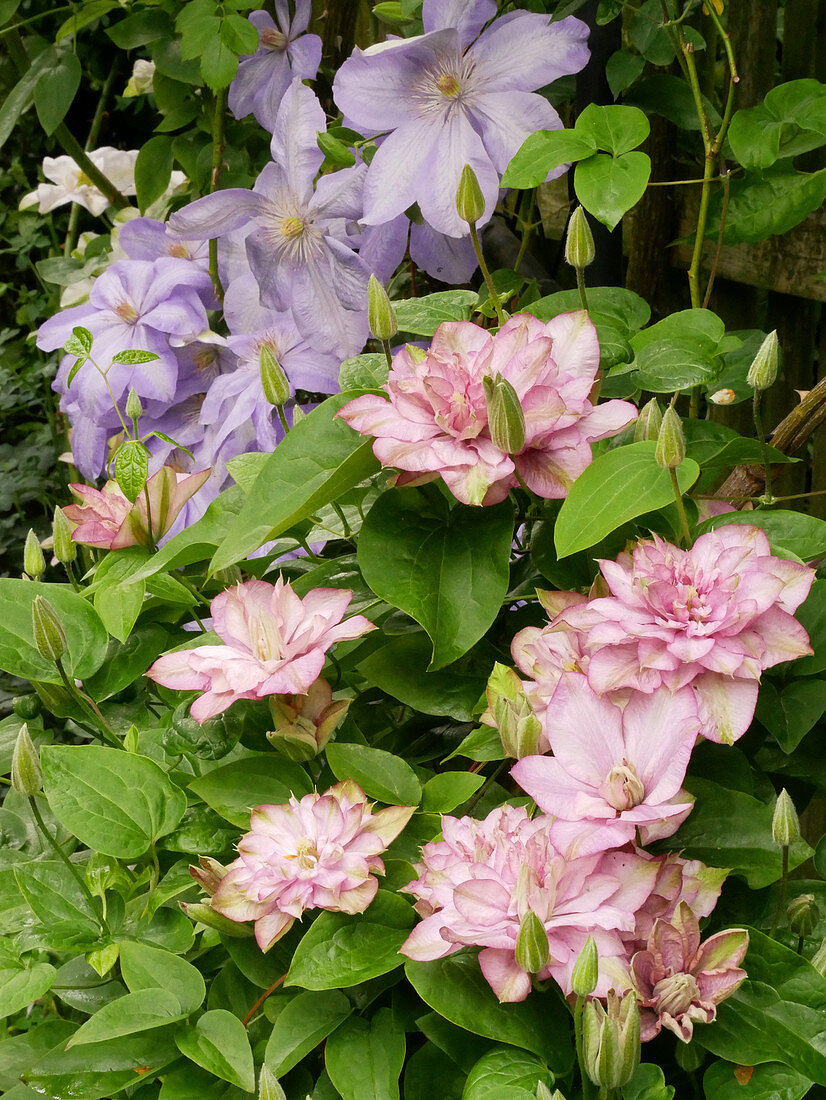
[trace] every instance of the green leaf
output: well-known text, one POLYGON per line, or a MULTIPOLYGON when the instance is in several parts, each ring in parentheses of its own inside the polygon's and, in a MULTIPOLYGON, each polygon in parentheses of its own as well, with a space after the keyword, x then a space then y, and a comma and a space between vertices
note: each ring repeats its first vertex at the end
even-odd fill
POLYGON ((462 1100, 463 1088, 466 1077, 465 1071, 459 1068, 454 1061, 433 1042, 428 1041, 409 1058, 405 1068, 403 1097, 407 1100, 434 1100, 434 1082, 439 1081, 439 1100, 462 1100))
MULTIPOLYGON (((804 627, 809 635, 810 643, 814 651, 813 655, 796 660, 789 670, 796 676, 811 676, 823 671, 826 667, 826 580, 815 579, 806 601, 795 611, 795 616, 804 627)), ((0 722, 0 731, 4 727, 0 722)))
POLYGON ((303 992, 288 1002, 278 1015, 267 1045, 264 1060, 278 1078, 288 1072, 313 1050, 352 1013, 352 1005, 344 994, 336 990, 303 992))
POLYGON ((660 1066, 652 1064, 642 1063, 637 1068, 631 1080, 622 1087, 622 1100, 672 1100, 675 1094, 674 1087, 666 1085, 663 1071, 660 1066))
POLYGON ((145 446, 139 440, 126 440, 117 451, 114 462, 114 473, 115 479, 120 489, 130 502, 134 504, 146 484, 148 476, 149 454, 145 446))
POLYGON ((732 118, 728 138, 735 156, 745 168, 767 169, 781 159, 795 156, 826 144, 826 85, 812 79, 800 79, 780 85, 770 90, 761 104, 746 110, 738 110, 732 118))
POLYGON ((380 389, 387 381, 389 370, 385 354, 366 353, 346 359, 342 363, 339 372, 339 385, 342 390, 367 390, 380 389))
POLYGON ((497 1100, 505 1089, 517 1089, 524 1090, 526 1098, 537 1096, 537 1085, 541 1082, 551 1088, 555 1080, 541 1059, 531 1053, 511 1047, 495 1047, 481 1058, 468 1073, 462 1100, 497 1100))
POLYGON ((615 158, 601 152, 577 164, 574 175, 574 184, 577 197, 584 207, 611 230, 615 228, 622 216, 636 204, 642 196, 648 183, 651 170, 651 162, 647 154, 634 151, 615 158))
POLYGON ((346 988, 385 974, 397 968, 404 960, 398 953, 415 921, 415 914, 409 903, 399 896, 380 890, 364 914, 351 915, 326 911, 319 915, 301 940, 295 952, 285 985, 314 990, 346 988))
POLYGON ((144 1031, 183 1019, 186 1014, 182 1012, 180 1003, 175 993, 164 989, 154 988, 127 994, 103 1006, 80 1027, 69 1040, 68 1047, 88 1044, 107 1040, 144 1031))
POLYGON ((129 582, 101 588, 96 591, 93 598, 94 606, 108 632, 122 643, 127 642, 142 607, 145 593, 145 582, 141 581, 129 582))
MULTIPOLYGON (((449 813, 468 800, 485 781, 485 776, 469 772, 451 771, 436 775, 426 783, 423 789, 421 807, 422 812, 449 813)), ((498 742, 499 738, 498 732, 492 730, 498 742)))
POLYGON ((637 352, 634 361, 635 372, 633 378, 635 387, 655 393, 669 393, 713 380, 718 372, 719 364, 711 360, 691 341, 687 339, 663 341, 648 344, 637 352))
MULTIPOLYGON (((675 499, 669 472, 657 465, 654 455, 657 446, 653 440, 613 449, 596 458, 576 480, 563 504, 556 522, 555 543, 559 559, 594 545, 624 523, 648 512, 667 506, 675 499)), ((699 475, 699 466, 687 458, 676 471, 681 492, 687 492, 699 475)))
POLYGON ((206 1012, 193 1026, 175 1032, 175 1041, 181 1053, 201 1067, 247 1092, 255 1092, 255 1077, 252 1051, 246 1029, 238 1017, 223 1008, 206 1012))
POLYGON ((96 851, 119 858, 134 859, 144 855, 154 841, 172 830, 179 822, 186 807, 186 796, 169 779, 158 765, 146 757, 112 748, 94 745, 72 746, 45 746, 41 753, 45 792, 52 810, 59 822, 85 844, 96 851))
POLYGON ((160 1070, 179 1056, 170 1031, 160 1029, 134 1036, 124 1036, 104 1042, 86 1045, 68 1050, 56 1048, 35 1064, 33 1068, 24 1074, 25 1083, 40 1094, 55 1098, 70 1097, 74 1100, 103 1100, 145 1078, 151 1081, 160 1070))
POLYGON ((513 535, 513 510, 509 501, 483 509, 458 504, 451 508, 438 490, 393 488, 380 496, 364 520, 358 543, 358 562, 368 586, 381 598, 409 614, 426 629, 434 645, 430 669, 437 669, 461 657, 483 636, 499 612, 509 584, 509 561, 513 535))
POLYGON ((460 721, 472 721, 476 712, 476 704, 484 690, 490 668, 465 666, 463 662, 447 671, 429 671, 431 647, 424 632, 390 638, 381 648, 359 662, 358 670, 368 681, 407 705, 427 714, 450 716, 460 721))
POLYGON ((170 637, 166 630, 156 622, 139 626, 123 643, 112 642, 106 658, 100 670, 85 682, 84 687, 88 694, 99 702, 116 694, 143 675, 154 661, 169 647, 170 637))
MULTIPOLYGON (((773 805, 764 803, 744 792, 727 788, 709 780, 688 776, 683 784, 696 798, 694 809, 679 830, 662 845, 669 850, 679 851, 687 859, 699 859, 712 866, 729 869, 734 874, 742 875, 752 890, 762 889, 781 878, 781 850, 772 840, 773 805)), ((794 869, 812 856, 813 850, 801 838, 790 847, 789 868, 794 869)))
POLYGON ((238 517, 213 558, 210 569, 213 573, 242 559, 267 541, 275 538, 321 507, 335 500, 378 470, 379 464, 372 452, 372 439, 365 439, 335 416, 339 409, 357 394, 351 391, 328 399, 295 426, 272 453, 248 494, 238 517))
POLYGON ((208 560, 233 527, 242 508, 247 493, 238 486, 233 486, 223 492, 210 504, 202 518, 166 542, 162 548, 132 577, 136 580, 150 577, 162 571, 208 560))
MULTIPOLYGON (((741 464, 763 463, 763 448, 758 440, 741 436, 734 430, 718 423, 697 419, 688 419, 683 421, 683 429, 687 445, 687 456, 695 461, 703 468, 715 468, 730 467, 741 464)), ((797 461, 774 448, 768 447, 769 459, 774 463, 791 463, 797 461)))
POLYGON ((804 958, 754 929, 749 929, 749 949, 743 964, 748 980, 718 1007, 716 1022, 710 1025, 697 1025, 694 1034, 696 1042, 718 1056, 736 1064, 751 1065, 780 1062, 820 1085, 826 1085, 826 1055, 823 1048, 823 1017, 826 1010, 826 979, 804 958))
MULTIPOLYGON (((785 233, 821 206, 826 196, 826 169, 810 173, 799 172, 789 167, 780 166, 760 175, 749 173, 731 183, 723 238, 724 244, 752 243, 785 233)), ((711 202, 706 236, 716 240, 719 234, 723 198, 715 197, 711 202)))
POLYGON ((44 1023, 36 1024, 27 1030, 13 1037, 0 1040, 0 1087, 5 1095, 18 1086, 20 1075, 29 1070, 33 1064, 54 1048, 58 1047, 62 1050, 76 1026, 68 1021, 52 1017, 44 1023))
POLYGON ((316 138, 319 149, 324 153, 327 162, 336 168, 351 167, 356 163, 355 155, 342 140, 327 132, 322 131, 318 133, 316 138))
POLYGON ((164 193, 169 184, 173 165, 172 139, 162 135, 158 135, 148 139, 141 147, 135 165, 135 175, 136 195, 141 214, 145 213, 147 208, 164 193))
POLYGON ((57 64, 43 72, 34 88, 34 102, 39 121, 47 135, 53 134, 64 118, 74 99, 81 82, 82 72, 81 63, 73 51, 64 51, 60 56, 57 64))
MULTIPOLYGON (((599 287, 588 289, 589 317, 596 326, 600 349, 600 361, 603 369, 630 360, 632 356, 630 340, 650 320, 650 307, 636 294, 623 288, 599 287)), ((581 301, 577 290, 559 292, 540 299, 526 306, 523 310, 546 322, 559 314, 575 311, 581 308, 581 301)))
POLYGON ((278 755, 261 753, 217 768, 190 782, 189 789, 223 817, 238 827, 249 829, 250 811, 258 805, 286 803, 292 794, 299 798, 311 791, 312 785, 305 771, 297 764, 278 755))
POLYGON ((204 980, 196 967, 167 950, 131 940, 123 940, 120 944, 120 962, 122 977, 131 993, 162 989, 174 992, 183 1015, 188 1015, 200 1006, 206 994, 204 980))
POLYGON ((544 182, 549 174, 560 166, 588 158, 596 152, 597 146, 592 136, 569 129, 559 130, 540 130, 529 135, 509 162, 502 179, 502 186, 523 189, 535 187, 544 182))
POLYGON ((257 29, 247 18, 235 13, 225 15, 223 22, 221 32, 222 39, 234 53, 252 55, 259 49, 259 37, 257 29))
POLYGON ((818 679, 794 680, 778 690, 770 680, 762 684, 755 717, 768 729, 784 752, 791 753, 826 711, 826 681, 818 679))
POLYGON ((165 12, 155 9, 145 9, 133 13, 105 30, 107 35, 117 47, 124 50, 133 49, 172 35, 172 27, 169 17, 165 12))
POLYGON ((486 726, 482 726, 466 736, 455 750, 445 758, 445 762, 457 756, 463 756, 475 761, 504 760, 505 756, 498 730, 486 726))
POLYGON ((641 74, 645 66, 645 61, 641 56, 621 48, 611 55, 606 64, 605 73, 608 84, 615 99, 631 85, 641 74))
POLYGON ((618 158, 641 144, 649 136, 650 124, 644 113, 636 107, 614 105, 602 106, 591 103, 578 115, 575 126, 575 132, 589 140, 594 149, 602 150, 618 158))
POLYGON ((28 68, 0 105, 0 149, 16 126, 20 118, 32 104, 34 88, 45 71, 55 64, 56 52, 52 47, 46 49, 33 60, 28 68))
POLYGON ((21 893, 38 919, 46 926, 64 925, 77 933, 78 937, 93 940, 100 936, 101 928, 99 921, 75 878, 62 862, 50 860, 39 860, 14 867, 14 876, 21 893))
POLYGON ((699 534, 730 523, 759 527, 765 532, 774 553, 783 556, 784 551, 790 552, 804 561, 812 561, 826 554, 826 522, 804 513, 780 509, 727 513, 705 521, 698 529, 699 534))
POLYGON ((422 788, 413 770, 400 756, 366 745, 332 742, 327 745, 326 753, 328 765, 338 780, 352 779, 359 784, 368 796, 388 804, 417 806, 422 798, 422 788))
POLYGON ((229 86, 236 74, 239 61, 238 54, 227 45, 222 32, 219 36, 210 38, 200 57, 200 71, 205 82, 212 91, 216 92, 229 86))
POLYGON ((82 29, 95 21, 112 10, 120 6, 116 0, 86 0, 82 7, 77 9, 59 28, 55 37, 56 42, 60 42, 65 38, 75 36, 82 29))
MULTIPOLYGON (((694 98, 689 84, 679 76, 663 73, 656 73, 645 77, 633 86, 624 97, 624 103, 638 107, 648 114, 656 114, 668 120, 681 129, 698 132, 701 128, 694 98)), ((721 118, 717 110, 707 97, 703 96, 705 112, 714 127, 719 127, 721 118)))
POLYGON ((711 1100, 778 1100, 800 1100, 808 1094, 813 1083, 809 1077, 779 1063, 768 1062, 754 1067, 747 1084, 742 1084, 734 1074, 738 1066, 722 1061, 715 1061, 706 1071, 703 1077, 704 1095, 711 1100))
POLYGON ((470 319, 471 311, 477 300, 477 292, 468 290, 451 290, 393 302, 400 331, 422 336, 432 336, 440 324, 446 321, 466 320, 470 319))
POLYGON ((50 989, 56 978, 57 971, 49 963, 41 962, 28 969, 8 968, 0 968, 0 1019, 10 1016, 25 1008, 41 997, 50 989))
POLYGON ((550 992, 543 995, 535 993, 526 1001, 517 1003, 500 1003, 483 976, 475 953, 463 951, 429 963, 409 960, 404 964, 407 977, 421 998, 440 1015, 466 1030, 540 1055, 555 1074, 566 1074, 573 1063, 570 1019, 563 1002, 550 992))
MULTIPOLYGON (((0 577, 0 621, 4 625, 0 637, 0 669, 22 679, 50 683, 63 683, 54 663, 41 657, 34 644, 32 622, 32 606, 35 595, 42 594, 39 586, 28 581, 0 577)), ((63 625, 68 639, 62 665, 69 677, 82 679, 95 673, 105 659, 108 645, 108 634, 98 615, 86 600, 67 586, 49 584, 48 597, 63 625)))
POLYGON ((325 1066, 333 1084, 344 1100, 399 1100, 399 1080, 404 1062, 406 1047, 404 1032, 396 1029, 390 1008, 381 1008, 370 1021, 355 1016, 347 1020, 330 1036, 325 1048, 325 1066))

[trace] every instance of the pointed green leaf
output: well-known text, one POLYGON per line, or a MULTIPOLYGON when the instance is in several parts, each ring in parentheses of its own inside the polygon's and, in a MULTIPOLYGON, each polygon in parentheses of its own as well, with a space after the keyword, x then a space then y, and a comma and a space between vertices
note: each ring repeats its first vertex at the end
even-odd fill
POLYGON ((247 1092, 255 1092, 255 1077, 252 1051, 246 1029, 238 1017, 223 1008, 209 1011, 199 1018, 196 1024, 176 1032, 175 1041, 181 1053, 201 1067, 247 1092))

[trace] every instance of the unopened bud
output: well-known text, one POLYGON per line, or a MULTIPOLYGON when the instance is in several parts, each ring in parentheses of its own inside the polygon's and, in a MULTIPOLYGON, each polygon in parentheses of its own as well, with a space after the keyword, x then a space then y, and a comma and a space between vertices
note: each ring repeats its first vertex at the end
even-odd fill
POLYGON ((663 417, 662 411, 657 398, 652 398, 641 410, 635 425, 634 441, 638 442, 658 439, 663 417))
POLYGON ((65 565, 74 561, 77 555, 77 545, 72 537, 72 526, 61 508, 56 506, 53 521, 53 539, 55 556, 60 563, 65 565))
POLYGON ((824 939, 817 951, 810 960, 812 966, 824 977, 826 977, 826 939, 824 939))
POLYGON ((486 689, 488 709, 482 720, 496 726, 499 732, 504 752, 509 756, 517 759, 537 753, 542 730, 541 723, 534 713, 531 705, 522 687, 522 682, 515 671, 497 662, 489 679, 486 689))
POLYGON ((593 235, 584 210, 581 205, 574 210, 569 222, 565 245, 565 258, 567 263, 578 270, 583 269, 591 264, 595 257, 595 247, 593 235))
POLYGON ((45 558, 39 541, 34 531, 30 529, 25 542, 23 559, 25 572, 31 579, 37 579, 44 573, 46 566, 45 558))
POLYGON ((584 946, 577 959, 572 972, 572 991, 578 996, 586 996, 591 994, 596 987, 598 979, 598 956, 597 947, 593 937, 589 935, 584 946))
POLYGON ((706 1058, 706 1051, 695 1042, 681 1042, 676 1044, 675 1053, 675 1058, 679 1067, 687 1073, 692 1073, 697 1071, 703 1064, 706 1058))
POLYGON ((723 388, 708 396, 708 400, 713 403, 719 405, 728 405, 733 403, 736 399, 736 391, 730 388, 723 388))
POLYGON ((486 400, 489 432, 494 445, 506 454, 517 454, 525 447, 525 417, 517 394, 512 384, 498 373, 494 379, 486 375, 483 379, 483 386, 486 400))
POLYGON ((474 226, 484 214, 485 206, 484 196, 475 173, 470 165, 466 164, 462 171, 456 195, 456 207, 459 217, 474 226))
POLYGON ((781 847, 788 847, 800 838, 800 828, 798 815, 791 798, 784 787, 777 799, 772 820, 772 836, 775 843, 781 847))
POLYGON ((17 696, 12 699, 12 707, 14 714, 26 721, 36 719, 40 713, 40 705, 36 694, 26 694, 28 695, 17 696))
POLYGON ((216 891, 226 873, 226 867, 213 858, 206 856, 199 856, 199 866, 190 865, 189 871, 192 876, 210 898, 216 891))
POLYGON ((680 416, 673 408, 669 406, 663 416, 657 440, 655 455, 656 461, 663 469, 674 469, 680 466, 686 455, 686 445, 680 416))
POLYGON ((384 342, 390 340, 398 331, 398 325, 395 313, 389 297, 385 289, 375 276, 371 273, 368 285, 368 317, 369 329, 375 338, 384 342))
POLYGON ((143 407, 137 393, 133 387, 131 387, 127 399, 125 408, 126 416, 132 420, 138 420, 143 414, 143 407))
POLYGON ((259 1078, 259 1089, 258 1100, 286 1100, 286 1093, 273 1073, 265 1063, 262 1067, 259 1078))
POLYGON ((42 772, 40 766, 38 752, 28 732, 27 724, 23 723, 19 730, 13 752, 11 770, 11 784, 14 789, 29 797, 33 796, 41 790, 42 784, 42 772))
POLYGON ((66 646, 66 635, 63 627, 52 604, 41 596, 35 596, 32 606, 32 619, 34 643, 41 657, 55 663, 61 660, 65 652, 66 646))
POLYGON ((272 406, 283 406, 290 397, 290 383, 273 350, 269 345, 263 344, 260 351, 260 372, 262 387, 266 399, 272 406))
POLYGON ((749 369, 747 376, 747 382, 754 390, 764 390, 769 388, 774 382, 777 376, 779 364, 779 345, 777 331, 775 330, 766 336, 749 369))
POLYGON ((522 919, 515 947, 515 959, 517 966, 531 974, 539 973, 548 963, 550 956, 548 936, 544 926, 534 911, 529 909, 522 919))
POLYGON ((792 900, 787 907, 787 919, 791 931, 799 937, 806 937, 812 934, 819 920, 820 912, 814 895, 810 893, 800 895, 792 900))
POLYGON ((590 1000, 586 1003, 583 1018, 583 1059, 588 1076, 594 1084, 606 1089, 617 1089, 628 1083, 639 1065, 640 1055, 640 1017, 634 991, 629 991, 621 999, 612 989, 607 996, 607 1011, 598 1000, 590 1000))
POLYGON ((249 925, 233 921, 218 912, 205 902, 191 903, 180 902, 179 905, 184 914, 194 921, 214 929, 222 934, 232 938, 249 938, 253 933, 249 925))
POLYGON ((551 1091, 550 1087, 544 1081, 538 1081, 536 1087, 535 1096, 536 1100, 565 1100, 563 1094, 558 1090, 551 1091))

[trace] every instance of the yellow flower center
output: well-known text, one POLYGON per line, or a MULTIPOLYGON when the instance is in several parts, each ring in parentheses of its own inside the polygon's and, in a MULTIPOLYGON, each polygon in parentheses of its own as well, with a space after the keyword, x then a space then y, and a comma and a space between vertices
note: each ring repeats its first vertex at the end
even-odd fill
POLYGON ((282 219, 280 228, 283 235, 288 238, 294 239, 302 235, 305 227, 302 219, 298 217, 293 216, 282 219))
POLYGON ((123 319, 129 322, 133 322, 137 320, 139 315, 137 309, 128 302, 123 299, 115 308, 114 312, 123 319))
POLYGON ((445 73, 439 76, 436 81, 436 86, 445 98, 457 98, 462 90, 460 82, 456 74, 452 73, 445 73))

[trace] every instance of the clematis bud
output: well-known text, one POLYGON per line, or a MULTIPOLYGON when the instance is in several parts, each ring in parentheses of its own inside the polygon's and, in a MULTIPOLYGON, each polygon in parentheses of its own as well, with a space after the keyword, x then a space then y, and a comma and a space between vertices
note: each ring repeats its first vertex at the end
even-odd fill
POLYGON ((713 394, 709 395, 708 400, 717 405, 728 405, 733 403, 736 399, 736 392, 730 388, 724 388, 714 392, 713 394))
POLYGON ((262 1067, 259 1078, 259 1095, 258 1100, 286 1100, 286 1094, 279 1082, 268 1066, 265 1063, 262 1067))
POLYGON ((332 701, 332 689, 324 679, 318 678, 304 695, 274 695, 268 698, 275 729, 266 735, 275 748, 290 759, 299 762, 306 762, 322 752, 333 733, 343 720, 349 706, 349 699, 332 701))
POLYGON ((389 341, 398 331, 398 325, 394 309, 386 290, 375 276, 371 273, 368 285, 368 317, 369 329, 375 338, 384 342, 389 341))
POLYGON ((790 796, 784 787, 777 799, 772 821, 772 836, 775 843, 782 847, 788 847, 801 836, 798 815, 790 796))
POLYGON ((250 938, 253 934, 252 929, 247 926, 232 921, 214 910, 211 905, 203 902, 191 903, 180 902, 179 906, 186 916, 196 922, 212 928, 225 935, 234 938, 250 938))
POLYGON ((134 387, 130 388, 125 407, 126 416, 132 420, 138 420, 143 414, 143 406, 137 393, 134 387))
POLYGON ((39 541, 34 531, 30 529, 25 542, 23 559, 25 572, 31 579, 36 580, 44 573, 46 566, 45 558, 39 541))
POLYGON ((36 596, 32 605, 32 618, 34 642, 39 654, 45 659, 55 663, 59 662, 65 653, 66 643, 66 635, 63 627, 52 604, 41 596, 36 596))
POLYGON ((191 875, 210 897, 214 894, 226 873, 226 867, 213 858, 206 856, 199 856, 199 867, 191 865, 189 869, 191 875))
POLYGON ((607 999, 607 1011, 598 1000, 590 1000, 586 1003, 583 1019, 583 1059, 586 1071, 594 1084, 607 1089, 620 1088, 631 1079, 640 1061, 640 1018, 635 993, 630 991, 620 998, 610 989, 607 999))
POLYGON ((494 378, 486 376, 482 379, 487 409, 488 425, 492 441, 497 448, 507 454, 519 454, 525 446, 525 417, 517 394, 512 384, 498 373, 494 378))
POLYGON ((456 197, 456 206, 459 217, 474 226, 484 214, 485 206, 485 200, 475 173, 470 165, 466 164, 462 171, 456 197))
POLYGON ((593 235, 584 210, 581 205, 574 210, 569 222, 565 246, 565 258, 567 263, 576 269, 581 270, 590 265, 595 257, 595 247, 593 235))
POLYGON ((747 382, 754 390, 764 390, 770 388, 777 376, 779 364, 779 345, 777 331, 775 330, 766 336, 750 366, 747 376, 747 382))
POLYGON ((787 918, 791 932, 800 937, 806 937, 812 934, 817 924, 820 913, 814 894, 807 893, 799 895, 790 902, 787 908, 787 918))
POLYGON ((572 991, 578 996, 586 996, 591 994, 597 985, 598 977, 598 954, 596 944, 593 937, 589 935, 584 946, 577 959, 572 972, 572 991))
POLYGON ((263 392, 266 399, 272 406, 283 406, 290 397, 290 386, 289 381, 272 348, 265 343, 261 348, 260 355, 260 372, 263 392))
POLYGON ((824 939, 821 945, 810 961, 812 966, 824 977, 826 977, 826 939, 824 939))
POLYGON ((552 1093, 549 1086, 542 1081, 538 1081, 535 1093, 536 1100, 567 1100, 557 1088, 552 1093))
POLYGON ((515 947, 515 960, 517 965, 529 973, 534 974, 542 970, 548 963, 550 956, 548 936, 544 926, 534 911, 529 909, 522 919, 515 947))
POLYGON ((25 721, 37 718, 40 713, 40 707, 38 699, 35 694, 26 694, 28 695, 17 696, 12 699, 12 707, 14 714, 25 721))
POLYGON ((23 723, 19 730, 13 752, 10 777, 12 788, 31 798, 42 789, 42 772, 40 766, 38 752, 28 732, 27 724, 23 723))
POLYGON ((657 440, 655 456, 657 462, 663 469, 675 469, 682 463, 686 454, 686 445, 680 415, 670 406, 664 413, 657 440))
POLYGON ((486 691, 489 708, 483 721, 490 719, 499 731, 503 749, 508 756, 518 759, 537 753, 542 727, 522 687, 522 682, 515 671, 497 662, 487 684, 486 691))
POLYGON ((635 442, 654 440, 658 439, 663 418, 662 411, 656 398, 652 398, 642 409, 636 422, 634 437, 635 442))
POLYGON ((53 522, 53 539, 55 556, 60 563, 66 565, 74 561, 77 555, 77 545, 72 538, 72 530, 71 525, 61 508, 55 507, 53 522))

